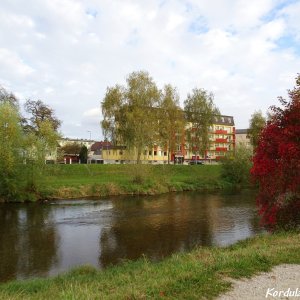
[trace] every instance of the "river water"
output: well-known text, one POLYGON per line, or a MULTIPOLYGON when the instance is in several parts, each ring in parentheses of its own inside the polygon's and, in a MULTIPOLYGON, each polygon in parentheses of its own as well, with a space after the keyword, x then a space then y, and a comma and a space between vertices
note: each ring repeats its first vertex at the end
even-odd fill
POLYGON ((98 268, 102 268, 130 259, 136 259, 144 255, 153 260, 159 260, 175 252, 187 251, 198 245, 210 246, 214 245, 225 246, 260 232, 255 205, 255 194, 251 191, 244 191, 238 194, 206 194, 194 192, 174 193, 157 196, 145 197, 120 197, 111 199, 91 200, 70 200, 50 201, 46 203, 18 204, 0 204, 0 281, 38 277, 46 277, 66 271, 73 267, 84 264, 92 265, 98 268))

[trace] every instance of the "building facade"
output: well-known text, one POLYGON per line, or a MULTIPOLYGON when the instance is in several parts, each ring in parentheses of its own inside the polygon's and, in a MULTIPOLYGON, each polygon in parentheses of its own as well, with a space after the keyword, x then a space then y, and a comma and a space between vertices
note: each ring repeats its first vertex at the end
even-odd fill
POLYGON ((253 147, 251 143, 249 134, 248 133, 248 129, 236 129, 236 145, 237 147, 241 146, 245 147, 249 149, 253 149, 253 147))
MULTIPOLYGON (((163 148, 157 144, 150 147, 145 148, 141 156, 141 163, 154 164, 164 164, 168 163, 168 160, 173 163, 182 164, 186 164, 197 160, 208 162, 218 161, 227 155, 233 155, 236 143, 235 136, 235 126, 233 116, 219 116, 214 118, 214 123, 210 126, 209 135, 209 146, 205 153, 201 154, 188 142, 187 131, 193 128, 192 123, 187 123, 185 132, 181 134, 177 133, 175 138, 176 140, 176 150, 169 153, 168 149, 163 148)), ((102 155, 104 163, 132 163, 136 161, 137 154, 134 149, 129 151, 125 146, 111 146, 111 148, 102 150, 102 155)))

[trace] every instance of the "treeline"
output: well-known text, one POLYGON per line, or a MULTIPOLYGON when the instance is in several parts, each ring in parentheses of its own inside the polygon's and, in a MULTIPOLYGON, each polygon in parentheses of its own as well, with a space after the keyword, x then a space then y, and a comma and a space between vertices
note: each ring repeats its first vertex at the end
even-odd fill
POLYGON ((126 87, 118 84, 112 87, 108 87, 104 98, 101 104, 103 119, 101 123, 104 136, 115 144, 126 145, 128 150, 135 150, 137 162, 139 163, 143 152, 147 147, 153 147, 155 144, 169 150, 168 153, 175 151, 177 146, 181 144, 182 135, 185 132, 190 147, 199 153, 203 155, 208 148, 209 144, 209 128, 213 122, 213 117, 220 114, 219 109, 215 106, 213 94, 203 89, 197 88, 193 89, 187 96, 184 102, 184 109, 180 107, 179 95, 176 87, 169 84, 164 85, 163 89, 159 89, 153 79, 148 72, 142 71, 137 72, 133 72, 126 78, 126 87), (186 129, 186 122, 192 122, 193 128, 186 129))
POLYGON ((48 152, 56 149, 59 136, 58 129, 61 123, 55 116, 53 109, 46 105, 41 100, 35 101, 31 100, 27 100, 24 107, 28 117, 22 116, 18 100, 13 93, 8 92, 2 87, 0 87, 0 200, 9 201, 26 201, 35 200, 42 197, 40 195, 42 183, 43 185, 45 158, 48 152))

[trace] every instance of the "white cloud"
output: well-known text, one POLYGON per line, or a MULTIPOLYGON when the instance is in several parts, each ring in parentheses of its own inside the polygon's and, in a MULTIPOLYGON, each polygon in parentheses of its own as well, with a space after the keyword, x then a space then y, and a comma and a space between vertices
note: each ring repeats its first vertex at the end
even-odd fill
POLYGON ((23 4, 17 1, 3 0, 0 4, 0 82, 22 97, 21 103, 27 98, 42 99, 54 108, 59 118, 63 120, 62 130, 64 135, 72 137, 88 137, 87 130, 92 132, 93 137, 101 137, 100 120, 100 102, 103 98, 107 87, 117 83, 125 84, 125 78, 130 72, 138 70, 147 70, 161 88, 165 83, 170 83, 178 87, 182 102, 190 90, 197 86, 214 92, 216 105, 220 107, 222 113, 235 116, 237 127, 246 127, 253 111, 260 109, 264 112, 271 105, 276 103, 276 98, 294 85, 294 78, 300 69, 299 2, 291 3, 280 0, 256 0, 250 1, 236 0, 212 1, 198 0, 139 1, 53 0, 38 1, 30 0, 23 4))
POLYGON ((99 118, 100 114, 101 114, 100 107, 98 108, 93 108, 84 112, 83 115, 85 117, 92 117, 92 118, 94 117, 99 118))
POLYGON ((4 48, 0 48, 0 61, 1 69, 0 74, 3 76, 9 76, 12 78, 16 76, 17 77, 25 77, 33 73, 34 69, 32 68, 27 64, 15 53, 9 50, 4 48))

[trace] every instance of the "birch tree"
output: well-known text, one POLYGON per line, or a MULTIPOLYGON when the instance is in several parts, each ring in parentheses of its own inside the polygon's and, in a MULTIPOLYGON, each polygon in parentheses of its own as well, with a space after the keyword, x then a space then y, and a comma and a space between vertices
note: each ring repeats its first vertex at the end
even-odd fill
POLYGON ((249 136, 250 136, 250 140, 253 147, 256 148, 259 142, 260 135, 262 131, 266 124, 266 120, 261 111, 255 111, 251 116, 248 132, 249 136))
POLYGON ((214 117, 219 115, 220 113, 218 109, 214 103, 214 97, 212 93, 210 93, 203 89, 197 88, 193 89, 191 94, 188 94, 187 98, 184 102, 184 109, 186 116, 187 122, 191 122, 192 126, 187 130, 187 139, 189 144, 189 148, 193 151, 200 154, 204 157, 207 149, 209 149, 210 142, 209 137, 209 129, 214 121, 214 117))
POLYGON ((127 78, 127 84, 125 88, 117 84, 115 87, 108 88, 102 104, 102 111, 103 117, 102 126, 105 137, 109 136, 114 143, 126 145, 127 149, 135 153, 137 163, 140 163, 142 152, 148 147, 152 147, 158 137, 158 119, 157 110, 159 103, 160 93, 154 81, 147 72, 143 71, 131 73, 127 78))
POLYGON ((162 147, 168 149, 168 164, 170 161, 170 153, 174 153, 177 147, 181 142, 182 135, 184 134, 184 127, 185 125, 184 114, 180 106, 179 99, 179 95, 175 87, 168 84, 164 86, 163 92, 161 96, 161 100, 159 108, 159 123, 160 143, 162 147))

